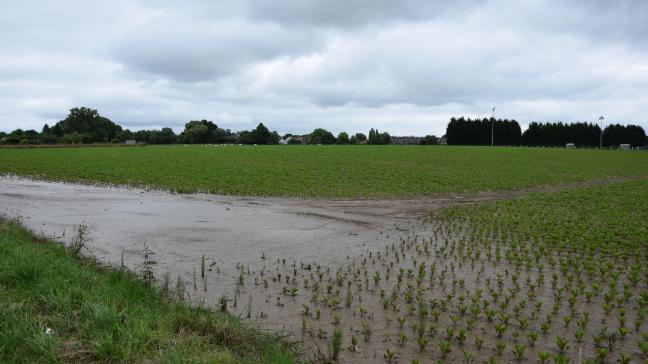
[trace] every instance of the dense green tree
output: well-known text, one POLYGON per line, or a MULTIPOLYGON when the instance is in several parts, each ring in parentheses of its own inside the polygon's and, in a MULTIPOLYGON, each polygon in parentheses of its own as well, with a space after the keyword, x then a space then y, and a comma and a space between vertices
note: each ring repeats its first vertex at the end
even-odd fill
POLYGON ((121 142, 123 143, 124 142, 127 140, 132 140, 134 139, 133 134, 130 130, 126 129, 124 130, 118 134, 117 139, 121 142))
POLYGON ((337 143, 340 144, 349 144, 349 135, 345 132, 340 132, 338 135, 337 139, 337 143))
POLYGON ((184 135, 184 142, 189 144, 204 143, 213 143, 214 132, 218 129, 217 125, 210 121, 204 119, 202 120, 192 120, 185 124, 184 135))
POLYGON ((5 136, 4 141, 5 144, 20 144, 23 137, 24 133, 22 129, 16 129, 10 133, 5 136))
POLYGON ((75 132, 71 132, 73 133, 67 133, 63 135, 60 139, 60 142, 64 144, 79 144, 84 142, 83 136, 81 133, 75 132))
POLYGON ((603 132, 603 146, 616 146, 622 144, 629 144, 634 147, 647 145, 645 131, 641 126, 635 125, 629 125, 611 124, 606 127, 603 132))
POLYGON ((252 131, 252 134, 256 144, 270 144, 271 139, 270 138, 271 134, 269 130, 263 123, 259 123, 256 129, 252 131))
POLYGON ((51 133, 57 137, 62 137, 64 133, 59 124, 57 123, 50 129, 51 133))
POLYGON ((278 144, 281 137, 276 131, 273 131, 270 135, 269 137, 268 144, 278 144))
POLYGON ((446 139, 448 144, 461 145, 491 145, 491 126, 495 145, 519 145, 521 141, 521 128, 516 120, 486 118, 473 120, 462 117, 458 118, 452 117, 448 125, 446 131, 446 139))
POLYGON ((439 144, 439 140, 436 136, 432 135, 427 135, 421 140, 420 144, 423 145, 437 145, 439 144))
POLYGON ((178 141, 191 144, 198 143, 226 143, 234 141, 231 131, 228 129, 219 128, 216 124, 211 121, 205 120, 193 120, 185 124, 185 129, 180 135, 176 136, 170 128, 163 128, 160 132, 161 144, 169 144, 178 141), (174 140, 171 142, 168 140, 174 140))
POLYGON ((56 144, 58 141, 58 137, 51 133, 42 133, 40 136, 39 140, 41 144, 56 144))
POLYGON ((171 144, 175 143, 176 139, 176 136, 174 132, 171 128, 165 127, 167 128, 162 128, 159 134, 159 144, 171 144))
POLYGON ((196 125, 189 128, 186 128, 184 134, 184 139, 185 143, 193 144, 202 143, 209 143, 211 140, 211 133, 208 127, 204 125, 196 125))
POLYGON ((271 133, 267 127, 263 123, 259 123, 257 127, 251 131, 246 131, 242 132, 238 140, 239 143, 244 144, 274 144, 278 143, 279 139, 279 135, 275 132, 271 133))
POLYGON ((390 134, 386 132, 382 133, 381 133, 376 129, 375 131, 372 127, 369 132, 369 135, 367 140, 367 144, 373 144, 377 145, 384 144, 390 144, 391 142, 391 138, 390 134))
POLYGON ((381 134, 381 138, 382 144, 391 144, 391 137, 389 133, 388 132, 384 132, 381 134))
POLYGON ((590 146, 594 147, 599 145, 601 129, 595 124, 578 122, 576 123, 564 123, 560 122, 548 123, 542 123, 532 122, 522 136, 522 144, 532 146, 564 146, 568 143, 573 143, 578 146, 590 146))
POLYGON ((64 134, 78 133, 81 141, 85 143, 102 142, 108 142, 117 136, 123 129, 108 118, 103 117, 94 109, 83 107, 76 107, 71 109, 66 119, 62 120, 55 125, 56 131, 53 133, 58 136, 59 133, 64 134))
POLYGON ((39 137, 39 142, 42 144, 56 144, 58 140, 58 137, 52 133, 52 131, 48 124, 46 123, 43 127, 41 133, 39 137))
POLYGON ((334 135, 330 132, 322 128, 318 128, 313 131, 310 135, 310 139, 309 144, 335 144, 337 140, 334 135))

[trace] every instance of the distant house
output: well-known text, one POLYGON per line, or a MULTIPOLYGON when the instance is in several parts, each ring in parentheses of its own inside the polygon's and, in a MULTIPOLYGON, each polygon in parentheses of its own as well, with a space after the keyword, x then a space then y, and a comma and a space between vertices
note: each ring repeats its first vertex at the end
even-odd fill
POLYGON ((308 135, 295 136, 294 139, 298 140, 302 143, 300 144, 308 144, 310 141, 310 135, 306 134, 308 135))
POLYGON ((566 146, 564 147, 569 148, 575 148, 575 143, 566 143, 566 146))
POLYGON ((391 139, 391 144, 408 145, 417 144, 415 145, 420 144, 423 139, 423 137, 413 136, 392 136, 391 139))
POLYGON ((279 144, 280 144, 284 145, 289 143, 293 138, 292 136, 289 136, 285 138, 281 138, 278 143, 279 144))
POLYGON ((136 145, 137 143, 137 141, 135 140, 131 140, 133 139, 124 141, 124 144, 127 145, 136 145))

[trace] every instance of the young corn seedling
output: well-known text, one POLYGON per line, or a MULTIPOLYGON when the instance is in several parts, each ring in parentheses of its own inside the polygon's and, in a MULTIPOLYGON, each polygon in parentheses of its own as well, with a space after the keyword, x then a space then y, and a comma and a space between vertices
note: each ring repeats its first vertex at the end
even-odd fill
POLYGON ((349 347, 349 351, 353 352, 357 352, 358 350, 358 340, 356 336, 354 335, 352 335, 351 340, 351 344, 349 347))
POLYGON ((437 344, 440 353, 442 358, 445 359, 452 349, 451 348, 452 344, 450 341, 446 340, 440 340, 437 344))
POLYGON ((557 336, 556 339, 556 345, 560 354, 565 354, 566 352, 569 348, 568 341, 562 337, 561 336, 557 336))
POLYGON ((549 352, 543 351, 539 351, 538 354, 538 358, 540 363, 543 364, 547 364, 549 363, 551 359, 551 355, 549 352))
POLYGON ((456 340, 461 347, 464 343, 466 339, 466 334, 464 329, 462 327, 458 332, 456 336, 456 340))
POLYGON ((504 323, 500 323, 495 325, 495 329, 497 336, 497 337, 501 338, 506 329, 506 325, 504 323))
POLYGON ((396 352, 393 350, 389 348, 386 348, 385 352, 383 355, 384 359, 389 363, 393 363, 396 358, 396 352))
POLYGON ((408 339, 406 334, 402 332, 399 332, 398 335, 397 341, 400 346, 403 346, 407 343, 408 339))
POLYGON ((420 352, 424 352, 429 341, 428 339, 423 336, 419 336, 418 338, 417 336, 417 343, 420 352))
POLYGON ((506 348, 506 344, 504 341, 500 340, 499 339, 496 343, 496 351, 498 356, 502 356, 502 355, 506 348))
POLYGON ((515 344, 513 349, 512 352, 513 353, 515 358, 517 361, 521 361, 524 359, 524 355, 526 347, 522 344, 515 344))
POLYGON ((478 350, 481 350, 483 346, 484 342, 484 339, 480 336, 475 336, 474 341, 476 346, 478 350))
POLYGON ((463 360, 465 364, 471 364, 475 362, 475 359, 474 354, 468 351, 464 350, 462 350, 463 355, 464 359, 463 360))
POLYGON ((332 344, 332 359, 336 361, 339 359, 339 355, 341 348, 342 337, 342 333, 341 330, 336 328, 333 333, 331 346, 332 344))

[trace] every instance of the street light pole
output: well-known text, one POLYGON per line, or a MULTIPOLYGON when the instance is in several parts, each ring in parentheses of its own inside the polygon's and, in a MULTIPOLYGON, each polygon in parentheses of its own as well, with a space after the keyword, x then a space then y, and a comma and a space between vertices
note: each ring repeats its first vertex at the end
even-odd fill
POLYGON ((599 148, 602 149, 602 145, 603 131, 602 125, 604 118, 605 117, 601 116, 599 117, 600 127, 600 144, 599 148))
POLYGON ((494 145, 494 116, 495 108, 497 107, 493 107, 492 111, 491 124, 491 147, 495 146, 494 145))

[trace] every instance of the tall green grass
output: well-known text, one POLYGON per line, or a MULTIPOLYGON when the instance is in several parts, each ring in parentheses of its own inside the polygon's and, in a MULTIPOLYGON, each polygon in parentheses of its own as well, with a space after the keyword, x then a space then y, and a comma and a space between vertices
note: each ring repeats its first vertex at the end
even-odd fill
POLYGON ((16 224, 0 219, 0 362, 13 363, 28 362, 140 362, 271 363, 290 363, 294 361, 293 347, 278 337, 263 333, 249 327, 230 315, 203 308, 194 308, 183 302, 174 302, 164 297, 159 290, 144 283, 130 272, 98 267, 93 261, 74 259, 61 245, 36 237, 16 224))

